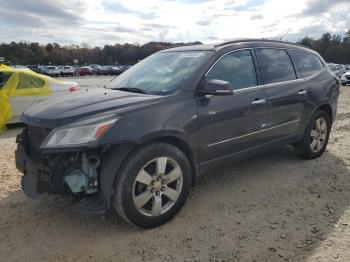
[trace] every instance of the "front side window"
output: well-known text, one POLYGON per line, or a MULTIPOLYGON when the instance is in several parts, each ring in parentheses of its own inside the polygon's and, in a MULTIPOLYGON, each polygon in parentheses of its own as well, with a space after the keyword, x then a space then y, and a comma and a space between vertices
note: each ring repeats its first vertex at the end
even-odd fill
POLYGON ((9 79, 11 77, 12 73, 6 72, 0 72, 0 91, 3 88, 9 79))
POLYGON ((107 84, 106 88, 118 90, 132 90, 142 92, 147 94, 166 95, 178 89, 185 81, 189 79, 194 72, 206 61, 208 56, 212 54, 212 51, 184 51, 174 52, 168 51, 170 52, 161 52, 150 56, 129 69, 107 84))
POLYGON ((263 77, 265 84, 269 84, 287 81, 296 79, 296 76, 294 68, 290 58, 285 50, 268 48, 262 49, 256 49, 256 54, 258 58, 260 67, 263 77))
POLYGON ((45 83, 45 81, 44 80, 37 77, 31 76, 33 75, 28 75, 23 73, 19 73, 19 81, 17 87, 17 89, 37 88, 40 88, 44 87, 45 83))
POLYGON ((293 50, 291 50, 287 52, 289 52, 293 59, 297 68, 302 75, 302 77, 308 77, 322 70, 324 66, 323 65, 320 59, 315 55, 304 52, 293 50))
POLYGON ((257 86, 257 80, 255 67, 253 59, 250 50, 244 50, 232 52, 226 55, 219 60, 209 72, 206 77, 207 81, 215 79, 216 80, 222 80, 231 83, 233 91, 234 90, 256 86, 257 86))

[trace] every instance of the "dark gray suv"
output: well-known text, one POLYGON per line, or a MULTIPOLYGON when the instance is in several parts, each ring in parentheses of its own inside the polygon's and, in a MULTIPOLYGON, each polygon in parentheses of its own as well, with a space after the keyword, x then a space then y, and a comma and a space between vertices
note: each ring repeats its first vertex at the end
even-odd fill
POLYGON ((98 88, 46 101, 32 107, 23 114, 22 119, 26 126, 17 139, 16 162, 17 168, 23 172, 22 187, 25 194, 34 199, 46 194, 68 195, 76 208, 82 212, 93 214, 103 213, 113 207, 124 220, 141 227, 154 227, 169 221, 184 204, 191 186, 195 185, 199 175, 206 171, 288 144, 293 145, 297 153, 304 158, 311 159, 321 156, 326 148, 333 121, 336 115, 340 83, 321 57, 316 52, 298 45, 271 41, 243 40, 214 45, 206 45, 179 47, 159 52, 142 61, 107 84, 105 88, 98 88))

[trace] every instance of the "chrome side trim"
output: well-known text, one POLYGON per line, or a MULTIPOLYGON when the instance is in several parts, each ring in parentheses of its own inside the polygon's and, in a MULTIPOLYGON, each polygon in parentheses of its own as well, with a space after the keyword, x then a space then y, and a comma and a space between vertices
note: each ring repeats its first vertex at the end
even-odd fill
POLYGON ((326 67, 325 66, 322 70, 306 78, 300 78, 298 79, 281 82, 269 84, 252 87, 244 88, 232 91, 235 93, 241 93, 253 90, 273 87, 285 84, 293 83, 297 83, 310 80, 315 77, 319 75, 325 71, 326 69, 326 67))
POLYGON ((257 131, 240 136, 232 138, 218 142, 207 145, 206 147, 210 147, 214 146, 228 142, 236 140, 249 136, 256 134, 262 133, 270 130, 278 128, 295 123, 297 123, 301 120, 299 119, 298 119, 276 126, 272 127, 257 131))

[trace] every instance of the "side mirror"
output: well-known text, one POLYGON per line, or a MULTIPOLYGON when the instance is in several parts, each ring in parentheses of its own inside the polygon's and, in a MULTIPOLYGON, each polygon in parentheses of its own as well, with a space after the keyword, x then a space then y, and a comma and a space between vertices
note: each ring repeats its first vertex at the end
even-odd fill
POLYGON ((229 95, 233 95, 233 93, 231 83, 225 81, 214 79, 207 81, 205 85, 204 84, 204 89, 200 90, 199 89, 199 94, 204 95, 223 96, 229 95))

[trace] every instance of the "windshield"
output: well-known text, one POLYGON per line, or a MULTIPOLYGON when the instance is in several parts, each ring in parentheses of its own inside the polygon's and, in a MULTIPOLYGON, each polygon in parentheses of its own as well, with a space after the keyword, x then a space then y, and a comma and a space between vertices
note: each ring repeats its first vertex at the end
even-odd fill
POLYGON ((182 52, 171 52, 157 53, 145 59, 108 83, 106 88, 111 89, 119 89, 129 91, 137 90, 147 94, 165 95, 170 93, 179 88, 183 82, 187 80, 198 67, 203 64, 207 56, 212 53, 209 51, 184 51, 182 52))

